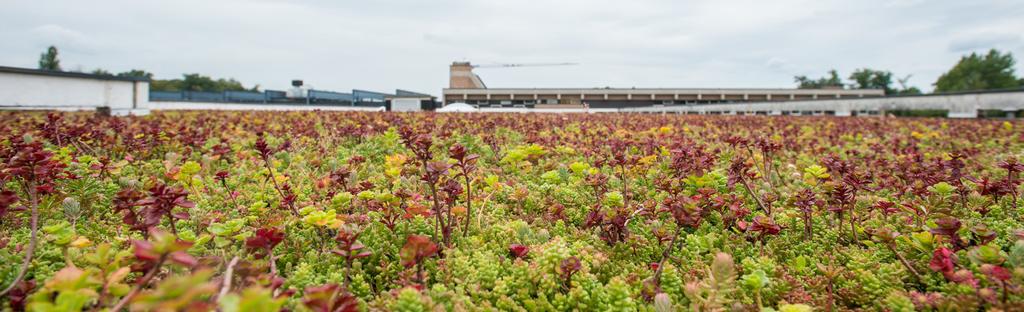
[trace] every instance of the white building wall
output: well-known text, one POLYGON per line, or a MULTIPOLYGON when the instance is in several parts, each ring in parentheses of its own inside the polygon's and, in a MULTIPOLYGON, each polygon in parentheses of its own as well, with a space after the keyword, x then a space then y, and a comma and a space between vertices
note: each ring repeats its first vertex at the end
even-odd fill
POLYGON ((397 112, 403 112, 422 111, 420 98, 412 98, 408 99, 400 98, 394 98, 391 102, 391 110, 397 112))
POLYGON ((109 107, 114 111, 138 109, 145 109, 148 105, 148 97, 149 83, 145 81, 132 81, 97 79, 93 78, 56 76, 20 73, 0 72, 0 109, 47 109, 70 110, 90 110, 100 107, 109 107))

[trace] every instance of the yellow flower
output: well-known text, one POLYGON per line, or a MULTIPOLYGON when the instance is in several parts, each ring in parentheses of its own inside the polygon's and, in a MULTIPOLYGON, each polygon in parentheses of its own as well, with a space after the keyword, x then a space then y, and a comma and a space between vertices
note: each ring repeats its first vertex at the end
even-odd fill
POLYGON ((654 163, 657 159, 657 155, 649 155, 638 160, 639 163, 645 166, 648 166, 654 163))

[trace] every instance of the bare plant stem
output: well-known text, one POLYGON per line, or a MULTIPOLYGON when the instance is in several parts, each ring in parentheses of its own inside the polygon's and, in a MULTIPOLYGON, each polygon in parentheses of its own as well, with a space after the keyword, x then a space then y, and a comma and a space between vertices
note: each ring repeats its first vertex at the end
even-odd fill
POLYGON ((813 234, 812 231, 813 226, 811 218, 812 218, 811 212, 811 208, 807 208, 803 213, 804 229, 804 236, 805 240, 810 240, 813 234))
POLYGON ((25 255, 18 273, 10 285, 2 291, 0 291, 0 297, 3 297, 12 290, 23 280, 32 261, 37 244, 38 238, 39 205, 38 200, 38 196, 36 191, 34 182, 27 182, 23 184, 29 196, 31 212, 30 221, 30 240, 25 252, 25 255))
POLYGON ((226 296, 229 292, 232 286, 233 272, 234 268, 237 264, 239 260, 239 256, 234 256, 227 266, 225 274, 223 280, 223 285, 217 297, 218 301, 219 300, 226 296))
POLYGON ((466 214, 466 221, 464 227, 463 233, 463 237, 467 237, 469 229, 472 215, 472 211, 471 180, 467 172, 463 173, 466 183, 466 203, 467 207, 466 214))
POLYGON ((276 275, 277 273, 276 261, 272 248, 268 253, 268 257, 270 264, 270 274, 272 275, 276 275))
POLYGON ((682 232, 683 227, 678 227, 669 244, 667 248, 663 252, 661 258, 658 263, 660 263, 653 277, 655 284, 660 284, 660 277, 663 271, 665 261, 667 260, 678 238, 682 232))
POLYGON ((438 198, 438 193, 436 187, 433 183, 429 183, 433 205, 432 210, 436 216, 436 225, 434 231, 434 239, 438 241, 447 246, 447 235, 443 229, 445 226, 444 218, 442 216, 441 206, 440 202, 438 198), (438 238, 437 232, 441 228, 443 238, 438 238))
POLYGON ((155 276, 166 259, 166 255, 162 255, 157 262, 141 279, 132 289, 129 293, 124 296, 110 311, 122 311, 124 308, 141 290, 155 276))
POLYGON ((826 311, 829 312, 833 311, 833 305, 834 299, 833 295, 834 289, 833 283, 831 278, 829 278, 827 284, 827 300, 826 311))
POLYGON ((420 262, 416 264, 417 269, 415 279, 416 277, 417 282, 418 282, 425 285, 423 275, 423 267, 422 262, 420 262))
POLYGON ((891 245, 887 244, 887 246, 895 255, 902 264, 906 267, 908 271, 912 273, 918 281, 922 281, 922 277, 920 275, 910 264, 905 257, 901 254, 891 245))
POLYGON ((624 207, 629 207, 628 181, 626 169, 623 163, 620 167, 621 176, 619 178, 622 184, 622 193, 624 201, 624 207))
POLYGON ((345 289, 348 289, 350 285, 351 281, 351 274, 353 258, 351 256, 350 251, 345 253, 349 253, 346 258, 345 261, 346 266, 345 267, 345 273, 344 282, 343 284, 345 289))
POLYGON ((741 178, 742 184, 747 191, 750 196, 754 199, 758 206, 760 208, 769 216, 771 216, 771 210, 767 208, 767 206, 763 203, 758 194, 754 193, 748 182, 745 178, 741 178))
MULTIPOLYGON (((274 175, 274 171, 269 159, 264 158, 264 165, 268 170, 269 174, 269 178, 273 184, 274 188, 275 188, 281 197, 282 201, 284 201, 286 196, 284 192, 277 182, 274 175)), ((288 205, 289 208, 294 216, 296 217, 300 216, 299 212, 291 201, 285 201, 288 205)))
MULTIPOLYGON (((222 186, 224 187, 227 192, 228 197, 231 201, 234 209, 238 209, 238 204, 233 194, 233 190, 229 188, 226 182, 226 180, 222 180, 222 186)), ((247 213, 247 208, 243 208, 242 215, 243 213, 243 215, 247 213)))
POLYGON ((761 296, 761 292, 758 288, 758 290, 755 290, 755 301, 757 305, 759 310, 763 310, 763 305, 761 296))
POLYGON ((858 241, 858 237, 856 227, 856 221, 855 214, 853 210, 853 207, 851 207, 850 214, 850 224, 851 228, 852 242, 856 244, 858 241))
POLYGON ((856 188, 854 188, 853 195, 854 200, 850 205, 850 216, 851 234, 853 238, 853 243, 858 244, 858 237, 856 227, 857 220, 855 211, 856 207, 856 199, 857 193, 856 188))

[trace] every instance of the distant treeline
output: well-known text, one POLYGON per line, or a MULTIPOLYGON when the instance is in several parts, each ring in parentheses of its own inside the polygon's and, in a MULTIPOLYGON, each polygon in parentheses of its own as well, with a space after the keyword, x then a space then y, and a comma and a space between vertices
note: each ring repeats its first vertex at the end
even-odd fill
MULTIPOLYGON (((963 57, 948 71, 939 77, 934 84, 936 92, 948 92, 1005 89, 1010 89, 1024 87, 1024 77, 1020 78, 1016 77, 1014 71, 1015 60, 1010 52, 1003 53, 992 48, 987 54, 972 53, 963 57)), ((839 73, 834 69, 829 71, 827 76, 816 79, 809 78, 805 76, 795 76, 794 79, 800 89, 844 88, 857 89, 883 89, 887 95, 906 95, 921 94, 920 88, 907 85, 910 75, 893 80, 894 74, 890 71, 863 68, 855 71, 848 78, 852 83, 847 84, 840 77, 839 73)))
POLYGON ((240 82, 232 78, 222 78, 216 79, 196 73, 188 74, 183 74, 182 78, 178 79, 154 79, 153 74, 143 70, 134 69, 129 71, 113 74, 101 69, 97 69, 92 72, 93 74, 126 77, 145 77, 151 79, 150 88, 151 91, 202 91, 211 92, 234 91, 259 91, 259 85, 255 85, 251 88, 247 88, 240 82))
MULTIPOLYGON (((183 74, 182 79, 155 79, 153 74, 144 70, 134 69, 128 71, 115 74, 103 69, 95 69, 90 73, 98 75, 125 77, 144 77, 151 80, 150 87, 150 91, 201 91, 212 92, 235 91, 259 91, 259 84, 249 88, 244 87, 242 83, 232 78, 222 78, 216 79, 196 73, 188 74, 183 74)), ((41 54, 39 64, 39 69, 55 71, 62 71, 58 55, 59 51, 55 46, 51 46, 41 54)))

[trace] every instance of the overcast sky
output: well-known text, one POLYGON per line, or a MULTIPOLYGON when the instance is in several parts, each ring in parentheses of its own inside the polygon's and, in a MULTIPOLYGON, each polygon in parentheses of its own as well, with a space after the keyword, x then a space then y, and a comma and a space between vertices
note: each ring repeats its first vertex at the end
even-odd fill
MULTIPOLYGON (((439 95, 448 82, 448 65, 457 59, 479 63, 576 62, 576 66, 476 70, 489 87, 793 87, 793 75, 822 76, 829 68, 837 68, 844 78, 854 69, 868 67, 893 71, 897 76, 913 75, 909 82, 925 90, 963 54, 995 48, 1012 52, 1019 61, 1024 57, 1024 0, 892 0, 888 1, 854 0, 647 1, 633 0, 471 0, 249 1, 234 0, 110 1, 0 0, 0 65, 35 68, 40 53, 51 43, 60 49, 62 65, 67 70, 90 71, 99 67, 114 72, 137 68, 153 72, 157 78, 175 78, 184 73, 197 72, 216 77, 234 77, 247 86, 257 84, 269 89, 285 89, 291 79, 303 79, 314 88, 343 91, 355 88, 384 91, 400 88, 439 95)), ((1018 76, 1024 71, 1018 61, 1018 76)))

